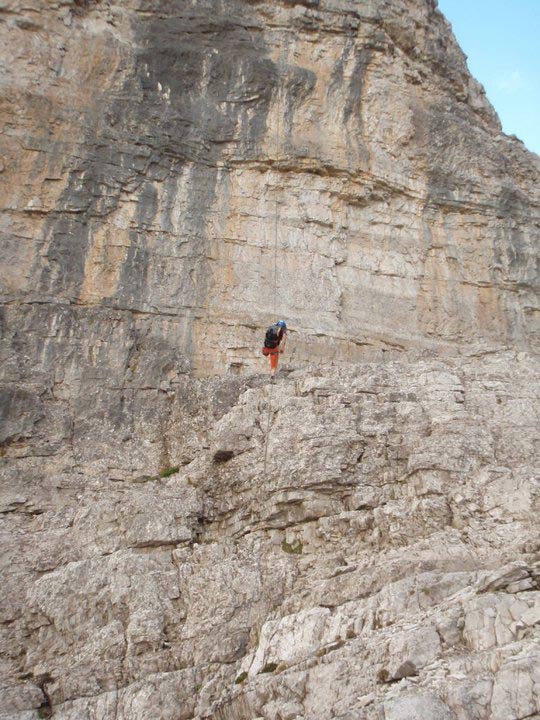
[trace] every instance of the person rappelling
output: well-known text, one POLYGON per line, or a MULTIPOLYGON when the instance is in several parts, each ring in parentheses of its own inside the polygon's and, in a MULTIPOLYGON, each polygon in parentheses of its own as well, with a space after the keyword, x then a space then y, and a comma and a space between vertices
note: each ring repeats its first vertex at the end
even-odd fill
POLYGON ((263 355, 270 357, 271 376, 273 379, 277 371, 279 355, 284 352, 287 335, 287 326, 285 320, 279 320, 268 328, 265 335, 264 344, 262 351, 263 355))

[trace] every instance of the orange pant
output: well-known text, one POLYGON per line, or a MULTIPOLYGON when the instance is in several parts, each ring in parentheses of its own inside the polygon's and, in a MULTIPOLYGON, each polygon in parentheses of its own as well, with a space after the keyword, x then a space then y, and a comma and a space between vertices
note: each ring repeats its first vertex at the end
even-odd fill
POLYGON ((270 356, 270 361, 271 369, 277 369, 280 350, 279 347, 275 348, 271 348, 263 347, 262 351, 264 356, 270 356))

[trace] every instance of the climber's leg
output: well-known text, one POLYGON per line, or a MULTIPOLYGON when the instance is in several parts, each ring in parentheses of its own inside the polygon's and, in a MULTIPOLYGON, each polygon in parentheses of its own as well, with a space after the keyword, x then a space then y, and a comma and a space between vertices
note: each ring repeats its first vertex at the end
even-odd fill
POLYGON ((271 376, 274 377, 278 364, 279 348, 271 348, 263 347, 262 351, 263 355, 271 357, 270 358, 271 376))
POLYGON ((275 349, 270 352, 271 375, 272 377, 274 376, 276 372, 278 367, 279 349, 275 349))

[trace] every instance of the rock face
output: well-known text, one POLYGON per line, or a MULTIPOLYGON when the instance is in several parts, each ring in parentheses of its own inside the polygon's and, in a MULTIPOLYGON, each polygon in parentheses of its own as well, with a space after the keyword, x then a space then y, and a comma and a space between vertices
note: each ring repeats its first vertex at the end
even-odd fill
POLYGON ((534 469, 540 447, 538 258, 540 163, 517 140, 507 137, 432 0, 4 0, 0 2, 2 126, 1 195, 2 325, 0 400, 2 558, 0 719, 264 720, 512 720, 540 716, 540 481, 534 469), (276 386, 268 385, 258 348, 264 328, 278 314, 292 323, 285 368, 276 386))
POLYGON ((11 0, 2 4, 5 77, 3 84, 3 236, 8 327, 20 336, 41 337, 44 348, 24 348, 31 360, 49 373, 52 358, 42 358, 62 338, 100 348, 94 358, 88 348, 70 350, 79 369, 84 361, 124 372, 136 348, 154 353, 157 343, 165 365, 190 367, 200 374, 255 368, 260 332, 277 311, 293 323, 295 360, 359 360, 398 350, 430 348, 448 352, 470 343, 538 345, 537 254, 539 206, 539 162, 517 142, 502 135, 495 114, 468 70, 446 22, 431 0, 346 0, 261 2, 206 0, 130 0, 119 3, 94 0, 11 0))
POLYGON ((37 707, 52 709, 54 718, 156 718, 283 719, 318 718, 510 720, 540 714, 540 541, 537 524, 540 483, 533 470, 540 440, 539 367, 529 355, 498 353, 450 361, 430 360, 297 369, 270 387, 257 378, 190 380, 173 396, 169 432, 172 456, 186 464, 167 477, 70 470, 43 472, 41 458, 14 463, 2 498, 6 529, 3 619, 7 682, 3 697, 4 718, 35 718, 37 707))

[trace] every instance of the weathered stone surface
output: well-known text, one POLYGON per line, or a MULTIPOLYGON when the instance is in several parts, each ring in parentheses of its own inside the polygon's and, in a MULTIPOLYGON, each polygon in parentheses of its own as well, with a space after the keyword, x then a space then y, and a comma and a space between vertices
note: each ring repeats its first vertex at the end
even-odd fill
POLYGON ((167 477, 143 476, 125 467, 122 479, 97 464, 90 474, 50 469, 57 460, 46 458, 39 469, 32 458, 20 458, 3 501, 7 568, 3 616, 10 694, 28 711, 44 702, 38 688, 44 687, 56 716, 220 718, 385 717, 517 718, 537 707, 536 668, 540 659, 537 510, 540 485, 532 470, 538 441, 538 364, 528 355, 507 353, 449 361, 432 360, 294 370, 277 382, 269 415, 270 386, 250 387, 251 379, 189 380, 184 393, 172 397, 167 441, 174 459, 185 449, 193 458, 167 477), (501 477, 529 502, 516 503, 511 493, 499 496, 495 513, 489 490, 501 477), (515 415, 511 402, 501 408, 496 397, 527 397, 527 415, 515 415), (193 416, 197 397, 201 402, 191 438, 180 430, 193 416), (267 417, 269 422, 267 473, 263 474, 267 417), (216 450, 232 450, 229 460, 216 462, 216 450), (522 697, 514 694, 517 673, 525 684, 522 697), (439 435, 454 443, 432 443, 439 435), (17 696, 17 677, 26 677, 17 696))
POLYGON ((185 0, 6 0, 0 2, 1 244, 0 444, 1 462, 0 720, 91 720, 303 720, 515 720, 540 715, 540 541, 538 299, 539 160, 506 135, 432 0, 189 1, 185 0), (281 376, 271 388, 258 349, 263 329, 276 312, 292 326, 281 376))
POLYGON ((454 349, 472 342, 535 344, 537 340, 538 159, 500 132, 498 121, 434 3, 427 0, 317 3, 184 2, 51 2, 10 0, 3 5, 4 82, 3 250, 8 338, 31 345, 24 351, 35 371, 47 374, 50 385, 55 352, 78 368, 81 381, 100 366, 124 379, 126 371, 154 388, 187 364, 201 373, 255 367, 258 335, 273 310, 274 216, 278 202, 278 312, 293 321, 295 357, 300 361, 317 358, 353 359, 411 348, 454 349), (156 357, 154 367, 141 367, 139 354, 156 357))
POLYGON ((454 716, 450 711, 448 707, 435 696, 421 694, 417 695, 413 694, 389 702, 385 704, 384 716, 385 720, 453 720, 454 716))

